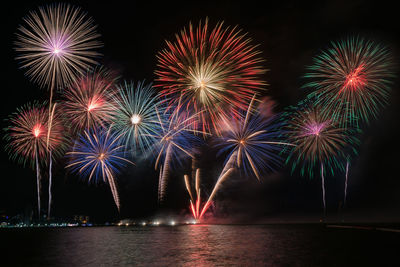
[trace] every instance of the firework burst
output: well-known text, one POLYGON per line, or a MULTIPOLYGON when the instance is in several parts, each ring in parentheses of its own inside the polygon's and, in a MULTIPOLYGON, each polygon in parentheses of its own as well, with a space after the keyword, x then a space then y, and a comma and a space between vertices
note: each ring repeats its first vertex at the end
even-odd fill
POLYGON ((159 130, 159 123, 156 110, 157 110, 158 103, 155 92, 153 89, 151 84, 145 85, 143 81, 136 84, 125 82, 123 86, 117 86, 118 93, 114 95, 113 99, 115 115, 112 121, 114 131, 122 135, 121 140, 129 150, 131 150, 135 155, 138 150, 144 152, 155 143, 154 137, 159 130))
POLYGON ((114 114, 113 101, 113 95, 115 92, 115 83, 117 79, 113 73, 102 68, 98 68, 92 71, 89 71, 84 75, 79 78, 70 86, 65 90, 64 94, 63 111, 68 118, 73 130, 77 131, 99 127, 104 127, 111 122, 114 114))
POLYGON ((344 152, 349 146, 352 147, 357 141, 353 130, 341 128, 339 122, 335 120, 330 116, 325 113, 318 107, 306 106, 295 110, 286 114, 288 119, 286 132, 289 142, 295 145, 290 147, 290 154, 285 162, 293 161, 292 172, 297 166, 301 165, 301 174, 304 175, 306 171, 313 178, 313 170, 316 165, 320 163, 330 168, 333 175, 334 168, 338 167, 343 171, 343 167, 338 158, 344 157, 344 152))
POLYGON ((330 48, 314 58, 314 63, 308 68, 309 72, 304 76, 312 80, 304 86, 315 89, 310 95, 316 96, 316 103, 322 107, 322 111, 332 114, 333 119, 338 120, 341 126, 357 126, 359 120, 367 122, 371 117, 375 118, 380 108, 386 105, 388 101, 391 81, 394 76, 393 71, 392 57, 388 49, 382 45, 357 37, 351 37, 336 43, 332 43, 330 48))
POLYGON ((304 107, 296 109, 287 113, 287 129, 286 133, 289 142, 295 145, 289 147, 289 154, 286 163, 292 162, 292 173, 297 166, 301 166, 301 176, 306 172, 313 178, 315 168, 319 166, 322 181, 324 215, 326 211, 325 192, 325 176, 326 170, 330 170, 332 176, 335 169, 344 170, 343 159, 349 156, 345 151, 350 150, 356 154, 354 146, 358 141, 355 135, 356 130, 340 127, 340 123, 324 112, 317 106, 310 106, 306 104, 304 107))
POLYGON ((40 218, 40 164, 47 164, 50 156, 50 164, 53 157, 59 156, 63 153, 64 143, 63 127, 58 115, 54 117, 52 129, 50 136, 47 135, 48 124, 49 120, 49 113, 45 103, 35 103, 29 103, 18 109, 16 113, 12 114, 9 118, 10 126, 5 129, 6 133, 5 138, 7 142, 6 149, 9 153, 12 160, 16 160, 24 165, 28 164, 34 169, 36 169, 37 181, 38 213, 40 218), (49 149, 52 153, 48 153, 49 149))
POLYGON ((217 120, 227 114, 229 110, 234 112, 238 109, 246 109, 249 102, 255 91, 261 90, 266 84, 260 77, 266 70, 260 65, 263 60, 259 56, 260 52, 251 43, 251 39, 244 33, 236 28, 224 27, 223 23, 218 23, 214 29, 209 30, 207 18, 204 24, 200 23, 196 30, 190 23, 189 30, 183 29, 180 34, 176 34, 176 43, 167 42, 167 47, 158 54, 158 58, 156 86, 161 88, 161 94, 168 98, 171 106, 176 106, 179 102, 187 111, 202 112, 199 118, 200 126, 196 121, 193 125, 205 131, 212 129, 219 129, 216 124, 217 120))
POLYGON ((41 87, 48 86, 57 88, 62 87, 71 82, 92 64, 96 64, 95 58, 101 55, 95 49, 103 46, 98 40, 99 34, 95 32, 96 27, 93 23, 93 20, 78 8, 72 6, 68 4, 53 4, 45 7, 40 7, 39 12, 33 11, 24 18, 24 25, 21 25, 18 30, 15 50, 21 54, 16 57, 21 63, 21 68, 26 69, 26 74, 33 81, 39 84, 41 87))
POLYGON ((46 104, 35 102, 33 103, 29 103, 18 109, 16 113, 12 114, 9 118, 11 125, 5 129, 7 133, 4 138, 8 141, 5 149, 9 152, 12 159, 16 160, 24 165, 28 162, 32 168, 34 168, 36 155, 44 164, 48 155, 47 150, 53 150, 53 156, 58 156, 62 154, 62 151, 64 139, 62 122, 60 121, 58 116, 55 118, 49 141, 49 144, 47 148, 47 132, 49 117, 49 113, 46 109, 46 104))
POLYGON ((262 170, 272 170, 281 164, 281 159, 279 154, 283 146, 293 145, 292 144, 281 141, 282 133, 282 123, 278 122, 277 117, 273 116, 267 119, 262 116, 254 107, 255 97, 253 97, 244 116, 236 120, 225 120, 222 127, 226 129, 216 146, 220 148, 219 154, 228 152, 228 156, 225 162, 229 162, 232 157, 236 157, 236 167, 244 170, 246 174, 253 174, 259 179, 262 170))
POLYGON ((117 135, 109 130, 100 129, 102 130, 97 130, 85 131, 76 142, 73 147, 73 151, 67 153, 67 155, 71 161, 66 167, 77 173, 83 177, 88 177, 89 181, 101 181, 108 182, 116 205, 119 212, 120 208, 120 201, 115 178, 115 173, 118 173, 119 169, 127 163, 133 164, 132 162, 124 158, 125 151, 123 146, 119 144, 120 135, 117 135))

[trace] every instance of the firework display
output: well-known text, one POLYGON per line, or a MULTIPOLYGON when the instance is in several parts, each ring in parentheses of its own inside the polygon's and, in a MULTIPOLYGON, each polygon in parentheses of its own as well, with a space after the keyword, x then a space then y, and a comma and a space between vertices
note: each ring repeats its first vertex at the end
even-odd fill
POLYGON ((344 205, 347 200, 350 160, 356 154, 362 127, 378 116, 379 111, 388 104, 394 73, 393 55, 385 45, 359 37, 351 37, 333 43, 314 58, 304 77, 308 81, 302 86, 310 91, 305 99, 290 107, 283 107, 284 112, 274 114, 275 108, 282 108, 266 92, 264 61, 258 48, 246 32, 219 22, 211 28, 208 18, 181 30, 172 41, 166 41, 166 47, 157 53, 154 83, 142 81, 120 81, 116 71, 97 65, 98 50, 102 45, 93 20, 79 8, 68 4, 51 4, 29 13, 16 33, 15 49, 20 66, 33 83, 50 91, 49 102, 28 103, 9 116, 4 136, 6 143, 5 148, 12 160, 31 167, 36 173, 37 204, 39 220, 41 219, 41 179, 48 176, 49 185, 47 218, 51 218, 53 175, 53 163, 65 163, 66 170, 92 183, 107 183, 119 213, 121 208, 117 177, 125 166, 134 165, 132 158, 140 165, 146 161, 154 165, 158 181, 158 202, 161 207, 166 202, 169 180, 173 175, 183 177, 188 196, 189 209, 195 221, 206 220, 215 209, 218 192, 237 175, 255 178, 260 182, 268 179, 268 175, 285 164, 290 165, 291 174, 299 168, 301 176, 321 177, 322 199, 325 216, 326 210, 326 178, 339 172, 345 174, 344 205), (206 176, 202 166, 213 151, 222 171, 211 168, 206 176), (189 158, 193 166, 187 165, 189 158))
POLYGON ((191 112, 205 111, 199 117, 200 129, 207 131, 219 129, 216 124, 218 119, 227 115, 229 110, 235 113, 246 108, 255 91, 263 89, 266 84, 260 76, 266 71, 261 64, 263 60, 259 56, 260 52, 252 45, 249 37, 236 27, 225 27, 222 22, 217 24, 214 29, 209 29, 208 18, 204 23, 200 22, 196 30, 190 23, 189 30, 183 29, 180 34, 176 34, 176 42, 166 42, 167 47, 158 54, 158 58, 156 86, 160 88, 162 95, 169 99, 170 105, 175 106, 179 103, 182 107, 191 112))
POLYGON ((124 146, 120 145, 118 141, 121 135, 117 135, 109 130, 100 129, 102 130, 85 131, 75 143, 72 151, 66 153, 72 161, 65 167, 77 173, 83 177, 88 177, 89 182, 94 182, 103 181, 109 184, 116 205, 119 211, 120 209, 120 201, 115 178, 115 174, 127 163, 134 164, 124 157, 124 146))
POLYGON ((316 104, 321 106, 323 112, 331 113, 333 118, 340 122, 341 126, 355 126, 360 121, 368 122, 371 117, 375 119, 381 107, 387 105, 389 98, 390 86, 394 77, 393 70, 393 64, 391 54, 386 46, 358 37, 351 37, 338 42, 332 42, 331 47, 314 58, 313 64, 308 67, 308 73, 304 76, 310 80, 305 86, 314 90, 311 95, 316 97, 316 104))
MULTIPOLYGON (((16 35, 15 49, 18 53, 17 59, 21 64, 21 68, 26 69, 25 73, 30 79, 41 87, 46 87, 50 90, 49 103, 49 112, 50 116, 47 126, 47 138, 46 147, 48 148, 54 119, 55 105, 53 105, 53 93, 54 89, 62 89, 66 86, 74 81, 78 75, 79 75, 92 64, 97 64, 95 60, 100 54, 95 50, 103 45, 98 40, 99 34, 96 33, 96 27, 93 23, 93 20, 78 8, 72 6, 68 4, 58 3, 39 8, 39 12, 33 11, 24 18, 24 24, 20 26, 16 35)), ((49 202, 48 217, 50 217, 52 174, 52 150, 48 149, 49 157, 49 202)))
POLYGON ((81 131, 86 129, 90 129, 98 127, 104 127, 111 123, 115 112, 113 106, 113 96, 115 93, 115 84, 117 77, 111 72, 103 68, 98 68, 92 71, 89 71, 84 75, 74 81, 74 83, 65 90, 64 95, 65 100, 62 107, 63 111, 68 118, 72 128, 76 131, 81 131))
POLYGON ((114 95, 113 99, 115 115, 112 120, 113 129, 122 135, 121 140, 129 151, 130 149, 133 154, 137 154, 140 152, 144 152, 151 148, 155 141, 154 137, 159 130, 160 125, 157 114, 157 110, 162 111, 151 84, 146 85, 144 82, 139 82, 135 85, 133 82, 129 83, 125 82, 122 87, 117 85, 118 93, 114 95))

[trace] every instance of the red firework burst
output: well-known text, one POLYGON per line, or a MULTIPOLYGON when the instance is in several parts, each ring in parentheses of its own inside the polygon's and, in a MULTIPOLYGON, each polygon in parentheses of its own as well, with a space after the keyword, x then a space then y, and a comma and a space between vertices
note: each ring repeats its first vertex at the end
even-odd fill
POLYGON ((54 114, 49 138, 47 141, 48 133, 49 115, 48 108, 43 104, 34 103, 32 104, 29 103, 21 108, 15 113, 10 116, 9 121, 11 124, 6 130, 7 133, 5 138, 8 142, 6 148, 10 153, 10 157, 17 160, 22 163, 30 162, 32 167, 34 167, 35 161, 35 157, 38 157, 41 163, 46 163, 49 155, 47 151, 51 150, 53 156, 57 156, 60 153, 64 143, 63 126, 58 113, 54 114))
POLYGON ((71 123, 72 129, 79 130, 88 129, 99 126, 103 126, 112 119, 113 115, 112 97, 115 91, 115 87, 116 76, 112 73, 101 68, 93 71, 90 71, 85 75, 75 81, 73 85, 68 88, 64 93, 65 100, 63 104, 63 110, 69 121, 71 123))
POLYGON ((195 30, 190 23, 188 32, 185 28, 176 37, 176 42, 166 41, 167 48, 158 53, 158 57, 156 87, 161 88, 161 95, 167 98, 171 106, 179 105, 191 112, 203 111, 200 117, 200 125, 203 131, 207 131, 214 127, 217 131, 216 122, 222 117, 232 110, 236 115, 238 110, 245 110, 254 93, 264 88, 266 84, 260 76, 266 71, 261 65, 263 59, 259 57, 260 52, 251 43, 251 39, 244 33, 236 28, 224 27, 223 22, 217 23, 214 29, 209 30, 207 18, 203 26, 201 22, 195 30))

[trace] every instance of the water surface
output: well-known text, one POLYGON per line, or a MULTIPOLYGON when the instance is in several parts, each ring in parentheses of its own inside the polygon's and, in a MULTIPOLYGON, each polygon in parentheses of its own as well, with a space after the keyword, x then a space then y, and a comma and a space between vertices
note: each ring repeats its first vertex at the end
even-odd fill
POLYGON ((350 229, 338 229, 326 228, 322 225, 184 225, 180 226, 164 226, 96 227, 0 229, 1 266, 125 266, 266 266, 399 266, 398 258, 400 245, 400 234, 396 233, 350 229))

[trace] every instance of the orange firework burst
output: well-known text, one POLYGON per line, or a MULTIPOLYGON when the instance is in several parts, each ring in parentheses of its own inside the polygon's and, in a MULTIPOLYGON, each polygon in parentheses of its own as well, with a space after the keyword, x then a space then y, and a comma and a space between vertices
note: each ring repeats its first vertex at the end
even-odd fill
POLYGON ((176 43, 167 42, 167 47, 158 54, 158 58, 156 86, 161 87, 161 94, 169 99, 170 106, 175 106, 179 104, 191 112, 205 111, 200 116, 200 125, 203 131, 209 131, 211 126, 219 132, 215 122, 230 110, 245 110, 255 91, 262 89, 266 84, 260 77, 266 70, 259 64, 263 61, 259 56, 260 52, 256 50, 256 46, 250 45, 251 41, 246 34, 236 28, 224 27, 223 23, 218 23, 214 29, 209 30, 207 18, 204 24, 200 23, 196 30, 190 23, 189 30, 183 29, 180 34, 176 34, 176 43))

